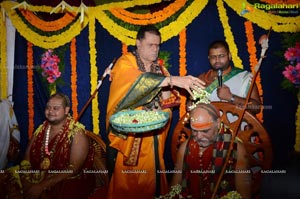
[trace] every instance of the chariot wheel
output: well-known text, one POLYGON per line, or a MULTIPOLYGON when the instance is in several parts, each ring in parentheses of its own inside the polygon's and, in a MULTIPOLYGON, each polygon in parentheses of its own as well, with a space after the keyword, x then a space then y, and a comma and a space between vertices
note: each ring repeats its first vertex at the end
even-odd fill
MULTIPOLYGON (((261 184, 262 178, 262 170, 270 169, 272 161, 272 148, 269 136, 266 130, 258 119, 250 113, 246 111, 243 118, 237 135, 243 142, 245 146, 246 150, 248 154, 252 177, 252 192, 254 195, 258 193, 261 184)), ((223 102, 211 102, 220 112, 221 117, 221 121, 231 129, 234 130, 238 124, 239 114, 240 116, 242 112, 242 108, 238 106, 229 103, 223 102)), ((180 144, 186 140, 190 136, 191 132, 189 121, 189 113, 186 113, 179 121, 176 126, 172 136, 172 146, 171 150, 173 161, 176 162, 176 154, 180 144)))

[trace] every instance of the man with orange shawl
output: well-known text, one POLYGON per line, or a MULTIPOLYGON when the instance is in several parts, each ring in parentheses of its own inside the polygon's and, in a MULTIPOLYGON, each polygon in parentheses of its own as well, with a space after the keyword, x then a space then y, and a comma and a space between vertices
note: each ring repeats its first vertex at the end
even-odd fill
POLYGON ((164 107, 170 107, 175 104, 172 88, 174 86, 185 89, 193 96, 192 89, 198 90, 203 87, 204 83, 197 78, 190 76, 170 76, 167 70, 157 62, 161 38, 160 33, 153 25, 142 26, 137 35, 136 46, 136 51, 125 54, 119 58, 111 72, 111 84, 108 104, 107 109, 107 124, 109 144, 107 151, 108 155, 108 167, 111 177, 108 194, 108 198, 124 198, 136 198, 151 199, 167 192, 168 187, 166 177, 164 172, 165 168, 163 156, 165 142, 169 128, 170 121, 161 129, 142 134, 121 133, 116 131, 110 126, 109 121, 111 115, 120 111, 127 109, 162 110, 172 113, 169 108, 164 109, 164 107))

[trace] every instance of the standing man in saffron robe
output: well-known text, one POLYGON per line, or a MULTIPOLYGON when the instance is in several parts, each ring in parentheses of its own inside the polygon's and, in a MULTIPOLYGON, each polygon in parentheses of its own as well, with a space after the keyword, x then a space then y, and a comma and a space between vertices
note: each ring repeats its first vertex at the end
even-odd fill
POLYGON ((107 124, 109 144, 107 151, 108 153, 108 168, 111 175, 111 179, 108 194, 108 198, 112 199, 127 198, 135 198, 152 199, 167 192, 168 188, 165 173, 156 171, 163 171, 165 168, 163 156, 165 144, 170 123, 170 120, 165 127, 159 130, 153 131, 143 134, 136 135, 128 133, 124 134, 115 131, 109 124, 109 119, 112 114, 127 109, 160 110, 167 111, 171 114, 171 108, 163 109, 163 105, 168 105, 168 99, 173 97, 170 91, 174 87, 182 88, 188 91, 193 96, 192 89, 204 88, 204 82, 193 76, 170 76, 167 70, 157 62, 161 39, 160 32, 152 25, 142 26, 138 32, 136 40, 136 50, 123 55, 119 58, 111 72, 111 84, 108 104, 107 109, 107 124))

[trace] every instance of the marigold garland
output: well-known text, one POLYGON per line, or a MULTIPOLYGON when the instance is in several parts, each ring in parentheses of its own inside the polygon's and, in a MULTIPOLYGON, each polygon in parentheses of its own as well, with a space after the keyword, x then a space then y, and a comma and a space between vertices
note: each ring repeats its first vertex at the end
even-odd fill
MULTIPOLYGON (((156 24, 154 25, 159 28, 166 26, 168 26, 171 22, 176 20, 182 13, 184 13, 187 8, 191 5, 193 1, 187 1, 178 11, 169 17, 165 20, 160 22, 158 21, 146 19, 140 20, 135 20, 137 22, 133 22, 135 21, 133 20, 126 20, 130 22, 123 21, 123 19, 122 18, 118 18, 115 16, 109 11, 105 11, 107 17, 111 18, 114 22, 115 23, 122 27, 124 27, 128 30, 134 31, 138 31, 140 25, 152 24, 156 24)), ((171 7, 169 6, 164 9, 168 9, 171 7)), ((143 14, 146 15, 148 14, 143 14)))
POLYGON ((80 24, 80 20, 79 18, 70 25, 65 31, 60 34, 54 35, 45 35, 45 36, 38 33, 33 30, 23 21, 19 15, 18 15, 16 10, 11 10, 6 9, 6 12, 12 21, 13 24, 21 35, 28 41, 36 45, 37 46, 47 49, 52 48, 50 49, 54 49, 65 44, 69 42, 75 37, 80 34, 81 30, 88 24, 88 18, 86 17, 84 18, 84 22, 80 24))
POLYGON ((249 60, 252 72, 254 72, 254 67, 257 65, 258 61, 256 57, 256 49, 255 45, 256 43, 254 39, 253 30, 252 22, 248 21, 244 22, 245 30, 247 41, 247 47, 250 57, 249 55, 249 60))
MULTIPOLYGON (((137 14, 139 15, 141 19, 138 20, 134 19, 127 19, 122 16, 124 15, 120 15, 118 16, 122 18, 119 18, 114 15, 109 11, 105 11, 107 17, 111 18, 114 22, 115 23, 122 27, 125 27, 127 30, 136 31, 138 30, 140 25, 152 24, 156 24, 154 25, 159 28, 167 26, 172 22, 175 21, 187 10, 185 9, 189 9, 191 4, 194 2, 192 1, 187 1, 178 0, 163 9, 165 12, 163 16, 164 16, 165 20, 157 20, 155 17, 148 19, 148 15, 154 16, 157 12, 149 14, 150 13, 144 14, 137 14), (173 11, 174 6, 171 5, 176 5, 178 8, 177 12, 171 15, 167 14, 173 11), (180 5, 179 3, 182 3, 180 1, 184 4, 180 5), (169 17, 166 16, 168 15, 169 17)), ((136 12, 132 14, 136 15, 136 12)))
MULTIPOLYGON (((84 17, 84 23, 81 24, 79 17, 71 27, 60 34, 55 36, 41 36, 32 30, 30 30, 24 22, 21 22, 20 17, 16 16, 16 11, 11 8, 19 4, 17 2, 5 1, 1 2, 1 6, 9 16, 17 30, 29 41, 35 45, 46 49, 50 48, 54 49, 71 41, 71 39, 78 35, 83 28, 87 25, 89 19, 96 17, 99 21, 109 32, 112 35, 127 45, 134 45, 134 41, 135 31, 129 31, 123 27, 123 29, 113 21, 109 20, 107 21, 108 18, 103 11, 118 7, 123 8, 132 7, 132 1, 108 3, 104 5, 93 7, 88 7, 88 17, 84 17)), ((249 13, 247 13, 242 16, 246 18, 261 27, 267 30, 272 26, 273 31, 280 32, 296 32, 300 30, 300 16, 294 17, 284 17, 271 14, 259 9, 254 9, 249 13)), ((163 42, 178 34, 184 28, 194 19, 194 16, 198 16, 199 14, 206 5, 208 0, 204 1, 194 1, 184 13, 181 13, 186 17, 179 18, 172 23, 161 29, 163 42)), ((36 6, 28 5, 27 10, 34 12, 51 12, 54 7, 46 6, 36 6)), ((240 4, 233 0, 222 0, 225 2, 236 12, 240 14, 243 5, 241 2, 240 4)), ((140 0, 133 3, 139 5, 146 5, 160 2, 159 0, 147 1, 140 0)), ((73 7, 73 10, 78 10, 78 7, 73 7)), ((254 6, 247 2, 247 6, 254 6)), ((170 14, 171 9, 166 12, 170 14)), ((180 1, 178 0, 173 3, 177 3, 180 1)), ((143 18, 144 14, 140 16, 143 18)))
POLYGON ((70 52, 71 70, 71 97, 73 117, 76 118, 78 118, 78 107, 77 90, 77 70, 76 65, 77 67, 77 63, 76 56, 77 58, 76 47, 76 38, 73 38, 71 42, 70 48, 70 52))
POLYGON ((27 42, 27 67, 28 65, 27 74, 27 84, 28 102, 28 132, 29 138, 31 137, 34 130, 34 90, 33 83, 34 85, 33 78, 33 44, 29 42, 27 42))
POLYGON ((97 10, 108 10, 114 8, 130 8, 134 6, 147 5, 151 5, 156 3, 160 3, 162 1, 160 0, 135 0, 133 1, 126 1, 114 2, 101 5, 97 6, 96 7, 97 10))
POLYGON ((185 28, 200 14, 207 4, 208 2, 208 0, 205 0, 201 1, 193 1, 190 5, 177 19, 177 20, 172 21, 168 26, 165 26, 160 29, 162 36, 162 41, 166 41, 171 38, 178 35, 181 31, 185 28))
POLYGON ((124 54, 128 52, 128 46, 126 44, 122 43, 122 54, 124 54))
POLYGON ((45 21, 41 19, 32 12, 27 10, 20 10, 20 12, 27 21, 28 22, 35 27, 43 31, 47 32, 54 31, 58 31, 64 28, 70 24, 76 18, 76 14, 74 13, 66 13, 59 19, 52 21, 45 21))
MULTIPOLYGON (((179 37, 179 74, 180 76, 184 76, 187 74, 186 63, 186 29, 184 29, 180 32, 179 37)), ((179 115, 181 119, 186 112, 186 97, 182 95, 180 95, 181 101, 179 109, 179 115)))
POLYGON ((135 41, 136 31, 127 30, 127 29, 121 26, 120 26, 116 23, 110 18, 108 17, 104 11, 100 11, 99 15, 96 16, 96 18, 101 25, 114 37, 119 40, 123 43, 127 45, 135 45, 135 41))
POLYGON ((114 11, 119 12, 120 15, 128 17, 132 19, 145 20, 150 20, 154 18, 161 22, 177 12, 181 7, 183 7, 186 2, 186 0, 176 0, 166 7, 161 10, 157 11, 153 13, 148 13, 144 14, 134 13, 128 11, 124 9, 111 9, 111 11, 114 11), (158 19, 161 18, 163 19, 158 19))
POLYGON ((6 40, 6 30, 5 19, 2 18, 2 14, 0 17, 0 29, 1 27, 0 34, 0 46, 1 44, 0 53, 0 86, 1 84, 0 93, 0 99, 3 98, 1 99, 7 98, 8 94, 7 87, 8 89, 7 80, 7 58, 6 45, 7 47, 6 40))
POLYGON ((229 46, 231 54, 232 54, 232 60, 235 66, 236 67, 244 69, 243 68, 242 60, 239 58, 238 54, 238 50, 234 40, 234 37, 229 24, 229 20, 225 10, 224 5, 222 0, 217 0, 217 6, 219 14, 220 20, 222 24, 224 30, 224 34, 227 42, 229 46))
MULTIPOLYGON (((94 7, 89 7, 88 8, 90 11, 90 8, 95 8, 98 10, 108 10, 110 9, 119 7, 120 8, 128 8, 133 6, 134 5, 138 6, 141 5, 149 5, 162 2, 160 1, 162 0, 146 0, 148 1, 142 0, 134 0, 134 4, 132 1, 124 1, 108 3, 94 7)), ((28 7, 25 9, 35 12, 43 12, 50 13, 53 11, 54 7, 42 5, 41 6, 37 6, 28 4, 28 7)), ((9 9, 14 9, 14 7, 19 5, 21 3, 9 1, 4 1, 3 3, 2 1, 3 7, 8 7, 9 5, 9 9)), ((74 11, 78 10, 80 7, 71 6, 74 11)), ((55 13, 62 12, 60 11, 62 10, 58 9, 53 13, 55 13)), ((22 5, 21 7, 18 8, 22 8, 22 5)))
MULTIPOLYGON (((62 28, 55 31, 45 31, 38 28, 31 24, 31 21, 26 20, 24 16, 20 11, 21 10, 15 10, 17 15, 30 30, 41 36, 56 36, 61 34, 67 30, 77 21, 80 16, 79 15, 75 16, 74 20, 73 20, 69 23, 62 27, 62 28)), ((48 24, 47 23, 43 24, 46 26, 48 26, 48 24)), ((39 26, 43 26, 44 25, 42 24, 39 26)), ((59 21, 56 22, 59 23, 59 21)), ((56 28, 55 28, 53 29, 58 29, 56 28)))
MULTIPOLYGON (((207 4, 208 0, 204 1, 188 1, 189 5, 178 17, 166 25, 160 28, 160 30, 162 38, 162 42, 164 42, 173 37, 178 35, 180 32, 182 30, 195 19, 207 4)), ((128 45, 134 45, 135 41, 136 31, 132 30, 129 30, 128 28, 117 23, 107 15, 107 13, 103 11, 100 11, 96 16, 97 19, 105 29, 107 29, 110 34, 118 39, 124 43, 128 45)))
POLYGON ((185 5, 186 1, 187 0, 176 0, 168 6, 161 10, 154 13, 141 14, 133 13, 130 12, 124 9, 118 9, 120 8, 115 9, 111 9, 110 12, 116 17, 120 19, 125 22, 132 24, 139 25, 156 24, 161 22, 167 19, 173 15, 181 9, 185 5))
MULTIPOLYGON (((258 63, 258 61, 256 57, 256 50, 255 43, 256 43, 254 39, 252 22, 248 21, 247 20, 244 24, 247 41, 247 47, 250 57, 249 55, 250 66, 253 73, 255 68, 255 67, 258 63)), ((263 103, 263 91, 261 83, 260 71, 256 78, 256 83, 261 100, 263 103)), ((263 122, 263 110, 261 107, 261 112, 255 116, 261 121, 259 122, 263 122)))
MULTIPOLYGON (((97 52, 95 47, 96 45, 96 39, 95 22, 95 18, 91 19, 88 28, 89 26, 89 45, 90 49, 89 53, 90 57, 90 65, 91 69, 90 74, 91 94, 97 89, 98 75, 96 63, 97 52)), ((98 100, 93 100, 92 103, 92 115, 93 131, 94 133, 99 134, 100 131, 99 126, 99 119, 100 111, 98 107, 99 107, 98 100)))

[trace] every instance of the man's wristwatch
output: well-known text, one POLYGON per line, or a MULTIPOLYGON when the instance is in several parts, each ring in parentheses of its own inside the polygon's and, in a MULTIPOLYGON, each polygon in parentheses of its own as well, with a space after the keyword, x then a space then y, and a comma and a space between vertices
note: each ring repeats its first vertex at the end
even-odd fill
POLYGON ((231 99, 230 100, 230 101, 232 104, 235 100, 235 95, 232 95, 231 99))

